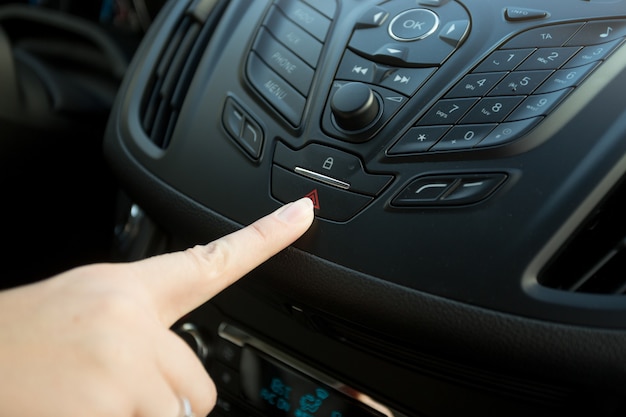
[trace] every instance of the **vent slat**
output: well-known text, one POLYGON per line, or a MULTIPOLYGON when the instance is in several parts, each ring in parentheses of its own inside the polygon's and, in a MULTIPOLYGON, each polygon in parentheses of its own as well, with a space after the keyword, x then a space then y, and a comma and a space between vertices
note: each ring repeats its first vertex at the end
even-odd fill
POLYGON ((179 82, 184 65, 187 60, 190 59, 190 52, 194 43, 197 40, 200 29, 199 24, 190 26, 186 35, 182 40, 175 55, 173 55, 168 71, 161 87, 161 98, 171 103, 171 99, 177 83, 179 82))
POLYGON ((151 136, 152 141, 158 146, 162 148, 165 142, 165 136, 167 131, 167 127, 171 121, 170 116, 171 112, 168 103, 164 101, 161 101, 155 118, 155 122, 152 127, 151 136))
POLYGON ((168 41, 155 65, 149 84, 144 92, 140 112, 140 119, 144 130, 149 139, 157 146, 163 149, 167 148, 171 141, 182 106, 199 62, 211 38, 213 32, 229 0, 196 0, 187 2, 186 11, 181 17, 171 33, 168 41))
POLYGON ((191 58, 186 61, 181 73, 179 81, 173 93, 171 100, 172 106, 178 109, 182 108, 182 103, 189 88, 193 75, 202 56, 205 47, 208 43, 211 33, 210 31, 204 31, 199 34, 200 38, 193 46, 193 48, 190 53, 191 58))
POLYGON ((172 37, 166 49, 161 58, 157 67, 156 73, 159 78, 164 78, 168 71, 172 58, 175 54, 184 38, 188 28, 191 23, 187 17, 183 18, 172 37))

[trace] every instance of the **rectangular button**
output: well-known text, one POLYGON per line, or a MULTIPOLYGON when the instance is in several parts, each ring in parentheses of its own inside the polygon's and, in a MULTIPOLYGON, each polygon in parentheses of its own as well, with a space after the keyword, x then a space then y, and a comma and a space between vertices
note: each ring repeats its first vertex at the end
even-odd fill
POLYGON ((330 19, 334 17, 336 10, 337 5, 335 0, 303 0, 308 4, 324 14, 330 19))
POLYGON ((623 20, 613 20, 595 21, 589 22, 567 42, 567 45, 572 45, 576 46, 581 45, 593 45, 603 43, 612 40, 619 39, 626 36, 626 20, 622 19, 623 20))
POLYGON ((300 124, 306 101, 304 97, 300 94, 284 80, 274 72, 260 59, 256 53, 253 52, 249 54, 247 72, 251 82, 263 97, 267 99, 289 122, 296 126, 300 124))
POLYGON ((325 17, 322 14, 311 7, 297 0, 280 0, 277 4, 285 14, 289 18, 305 30, 314 36, 319 40, 323 42, 327 35, 330 25, 330 20, 325 17))
POLYGON ((262 28, 260 31, 255 44, 254 49, 263 61, 275 72, 297 89, 302 95, 306 96, 310 88, 314 73, 313 69, 309 66, 262 28))
POLYGON ((570 24, 563 24, 536 28, 521 33, 513 38, 504 45, 501 49, 534 48, 558 47, 562 45, 584 25, 584 23, 574 23, 570 24))
POLYGON ((313 68, 315 68, 320 56, 322 48, 322 44, 309 34, 291 21, 278 9, 274 7, 265 23, 265 27, 277 40, 281 42, 313 68))

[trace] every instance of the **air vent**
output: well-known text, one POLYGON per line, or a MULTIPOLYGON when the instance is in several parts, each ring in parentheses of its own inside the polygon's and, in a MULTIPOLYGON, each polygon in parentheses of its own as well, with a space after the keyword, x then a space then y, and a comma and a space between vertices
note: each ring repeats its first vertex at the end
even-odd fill
POLYGON ((193 0, 190 4, 173 29, 154 68, 149 84, 143 98, 140 115, 143 128, 154 144, 163 149, 167 148, 169 144, 184 100, 199 62, 229 0, 193 0))
POLYGON ((622 180, 620 185, 598 206, 584 225, 565 246, 553 261, 539 276, 539 283, 550 288, 582 293, 621 295, 626 295, 626 181, 622 180))

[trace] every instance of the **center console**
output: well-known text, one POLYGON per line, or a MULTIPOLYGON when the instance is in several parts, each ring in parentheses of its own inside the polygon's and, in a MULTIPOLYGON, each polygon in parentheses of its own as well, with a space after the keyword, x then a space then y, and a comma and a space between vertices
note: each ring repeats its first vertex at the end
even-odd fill
MULTIPOLYGON (((171 251, 218 237, 304 195, 314 202, 316 219, 311 229, 296 244, 183 321, 205 329, 191 341, 200 346, 222 392, 219 414, 288 416, 447 415, 491 404, 485 414, 541 415, 587 409, 597 413, 595 398, 617 398, 625 381, 626 307, 621 257, 626 228, 620 223, 622 179, 626 166, 626 122, 622 87, 626 84, 626 3, 622 0, 495 1, 465 0, 314 1, 310 0, 199 0, 168 2, 144 39, 123 85, 109 123, 104 151, 130 197, 158 224, 171 251), (583 400, 578 394, 608 376, 611 387, 583 400), (226 344, 236 362, 218 356, 226 344)), ((620 408, 618 400, 606 415, 620 408)))

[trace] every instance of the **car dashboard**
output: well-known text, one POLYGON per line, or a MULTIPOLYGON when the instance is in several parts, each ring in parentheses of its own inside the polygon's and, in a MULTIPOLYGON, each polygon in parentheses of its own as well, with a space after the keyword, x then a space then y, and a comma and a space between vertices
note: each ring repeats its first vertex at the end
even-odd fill
POLYGON ((622 415, 626 409, 626 267, 623 176, 626 169, 626 3, 622 0, 489 1, 471 0, 259 0, 181 0, 166 2, 150 26, 127 69, 107 121, 103 153, 128 197, 126 223, 116 242, 121 260, 130 260, 209 241, 241 227, 288 202, 307 196, 314 202, 316 218, 310 230, 292 246, 173 326, 197 353, 218 386, 219 398, 212 415, 294 417, 501 415, 622 415))

